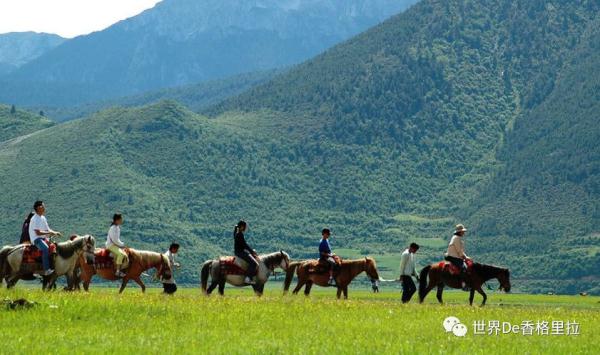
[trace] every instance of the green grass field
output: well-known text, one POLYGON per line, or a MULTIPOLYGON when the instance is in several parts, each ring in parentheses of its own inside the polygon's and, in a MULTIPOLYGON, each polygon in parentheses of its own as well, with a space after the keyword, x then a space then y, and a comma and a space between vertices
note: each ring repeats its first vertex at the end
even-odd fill
POLYGON ((249 289, 238 290, 227 288, 225 297, 213 296, 208 298, 201 295, 199 289, 182 289, 173 297, 163 296, 157 288, 143 294, 135 287, 128 288, 123 295, 118 295, 115 288, 94 287, 90 293, 43 292, 22 286, 10 291, 0 290, 0 299, 24 297, 39 304, 30 309, 10 310, 5 307, 0 308, 0 327, 2 334, 0 353, 193 353, 404 353, 445 353, 560 354, 597 353, 597 345, 600 341, 600 297, 505 294, 491 293, 487 307, 468 307, 466 292, 446 292, 446 305, 435 304, 433 294, 425 305, 414 303, 403 305, 399 302, 400 293, 383 288, 381 293, 373 294, 361 287, 351 290, 349 301, 335 301, 334 290, 315 289, 311 297, 283 295, 276 284, 261 298, 254 297, 249 289), (478 320, 508 322, 519 325, 524 321, 575 321, 579 323, 579 335, 520 335, 473 335, 473 322, 478 320), (457 337, 443 330, 442 321, 449 316, 457 316, 468 329, 466 337, 457 337))

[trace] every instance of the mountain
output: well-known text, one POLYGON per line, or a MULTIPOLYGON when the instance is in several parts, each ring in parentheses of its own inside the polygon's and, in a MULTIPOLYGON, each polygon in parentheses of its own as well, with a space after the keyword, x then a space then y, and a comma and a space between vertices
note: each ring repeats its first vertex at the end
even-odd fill
POLYGON ((381 180, 362 176, 346 183, 352 188, 341 204, 347 209, 373 197, 380 198, 380 211, 398 211, 398 216, 384 222, 383 229, 390 235, 407 241, 413 235, 432 237, 424 245, 438 248, 437 258, 453 221, 473 222, 472 251, 484 261, 509 265, 523 281, 521 287, 528 290, 574 292, 578 288, 600 290, 597 278, 588 281, 598 259, 598 250, 586 246, 598 242, 597 154, 593 146, 599 137, 592 105, 597 99, 594 81, 598 77, 589 72, 595 61, 580 67, 581 59, 573 54, 585 48, 580 57, 599 50, 589 36, 598 20, 599 3, 595 2, 456 2, 422 1, 402 14, 299 66, 267 83, 205 111, 215 117, 232 112, 265 112, 286 117, 291 121, 303 120, 308 140, 358 147, 372 151, 368 156, 354 153, 355 163, 343 166, 342 171, 371 158, 371 171, 390 170, 397 176, 386 176, 380 194, 364 193, 365 187, 381 180), (564 265, 550 255, 560 246, 568 258, 584 262, 564 265), (588 77, 587 87, 575 86, 574 72, 588 77), (587 103, 592 109, 575 113, 566 106, 587 103), (578 87, 567 104, 562 95, 578 87), (544 273, 534 267, 541 263, 546 265, 544 273), (388 154, 373 154, 376 146, 388 154), (556 173, 555 169, 568 168, 569 172, 556 173), (535 282, 534 273, 545 282, 535 282), (547 117, 555 109, 552 121, 547 117))
POLYGON ((20 32, 18 33, 12 33, 0 34, 0 75, 4 75, 35 59, 61 44, 66 40, 58 35, 51 34, 30 32, 20 32))
POLYGON ((587 292, 600 293, 600 282, 590 273, 597 261, 597 148, 591 146, 600 138, 594 124, 597 100, 597 27, 600 2, 526 0, 446 1, 424 0, 397 16, 260 85, 196 114, 173 102, 165 101, 142 108, 112 108, 84 120, 68 122, 0 146, 0 177, 5 204, 0 205, 0 228, 15 231, 14 238, 5 233, 6 244, 17 238, 21 220, 32 201, 40 197, 48 202, 50 223, 65 232, 90 232, 103 237, 111 214, 118 209, 126 215, 124 237, 132 246, 162 249, 174 238, 183 242, 182 258, 186 269, 180 281, 197 282, 197 264, 204 258, 232 251, 231 228, 241 217, 250 223, 249 242, 262 252, 283 248, 295 258, 314 258, 321 227, 333 228, 332 248, 343 257, 376 256, 385 278, 396 277, 399 254, 411 240, 420 243, 419 264, 441 260, 454 224, 464 222, 471 231, 467 239, 467 251, 479 261, 511 267, 514 288, 521 291, 587 292), (45 162, 43 177, 29 173, 34 159, 45 162), (541 198, 527 197, 520 188, 523 183, 541 198), (577 220, 566 223, 561 211, 577 220), (532 276, 538 271, 543 283, 532 276))
POLYGON ((0 144, 5 141, 35 132, 39 130, 47 128, 53 125, 52 121, 44 117, 27 112, 16 108, 13 110, 11 106, 1 105, 0 103, 0 144))
POLYGON ((4 85, 0 92, 0 101, 32 106, 63 106, 141 93, 147 91, 223 78, 242 73, 266 70, 286 66, 300 62, 403 10, 415 0, 239 0, 224 1, 212 0, 166 0, 139 15, 120 22, 102 31, 75 38, 3 78, 4 85))
POLYGON ((266 82, 286 69, 273 69, 273 70, 241 74, 228 78, 171 88, 148 92, 140 94, 90 103, 72 107, 40 107, 28 108, 28 110, 36 112, 43 111, 55 121, 62 122, 85 117, 111 107, 130 107, 141 106, 159 102, 163 100, 170 100, 177 101, 193 111, 199 111, 222 101, 230 97, 238 95, 252 87, 266 82))
POLYGON ((546 100, 533 110, 518 118, 507 135, 505 144, 498 154, 502 166, 485 189, 481 191, 468 210, 475 227, 486 241, 482 248, 485 253, 514 253, 510 245, 519 240, 519 247, 537 251, 527 255, 524 263, 518 266, 520 274, 529 278, 545 291, 553 291, 558 288, 566 289, 570 292, 577 292, 582 283, 587 286, 593 281, 597 282, 600 265, 600 234, 598 228, 600 224, 600 159, 598 113, 600 109, 600 46, 600 17, 588 27, 573 55, 565 65, 546 100), (531 266, 547 264, 550 257, 559 261, 555 267, 539 269, 531 266), (575 281, 547 282, 555 279, 575 281))

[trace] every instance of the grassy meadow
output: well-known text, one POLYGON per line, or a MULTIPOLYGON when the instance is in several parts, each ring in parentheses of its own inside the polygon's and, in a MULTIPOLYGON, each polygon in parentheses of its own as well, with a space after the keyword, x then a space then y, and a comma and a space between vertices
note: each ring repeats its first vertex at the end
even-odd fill
POLYGON ((23 285, 13 290, 0 290, 0 299, 24 297, 39 304, 31 308, 12 310, 5 307, 0 308, 0 327, 2 334, 0 353, 12 354, 19 353, 238 353, 408 353, 419 354, 475 353, 530 354, 543 353, 562 354, 597 353, 597 345, 600 341, 600 297, 508 294, 491 293, 486 307, 468 307, 466 292, 446 292, 446 305, 436 305, 434 295, 430 295, 425 305, 400 303, 400 293, 394 289, 384 287, 379 295, 369 292, 366 287, 357 287, 350 292, 350 301, 336 301, 333 289, 314 289, 311 297, 282 295, 279 285, 271 286, 262 298, 254 297, 249 289, 240 290, 227 288, 225 297, 204 297, 197 288, 182 289, 173 297, 163 296, 158 289, 151 289, 144 295, 135 287, 128 288, 121 296, 114 287, 94 287, 90 293, 41 292, 23 285), (519 324, 524 321, 575 321, 580 324, 579 335, 479 335, 473 335, 473 322, 478 320, 508 322, 519 324), (442 321, 449 316, 456 316, 469 328, 466 337, 457 337, 443 330, 442 321), (39 335, 31 336, 33 330, 39 335))

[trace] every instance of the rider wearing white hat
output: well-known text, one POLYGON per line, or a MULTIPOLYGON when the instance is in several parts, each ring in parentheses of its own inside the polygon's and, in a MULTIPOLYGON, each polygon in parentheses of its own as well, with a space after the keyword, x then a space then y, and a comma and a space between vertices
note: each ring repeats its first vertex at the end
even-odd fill
POLYGON ((465 253, 464 239, 463 239, 467 231, 464 225, 460 224, 455 226, 455 231, 450 241, 447 251, 445 255, 445 259, 454 265, 461 269, 461 274, 463 290, 467 288, 464 280, 465 273, 467 268, 464 260, 471 260, 465 253))

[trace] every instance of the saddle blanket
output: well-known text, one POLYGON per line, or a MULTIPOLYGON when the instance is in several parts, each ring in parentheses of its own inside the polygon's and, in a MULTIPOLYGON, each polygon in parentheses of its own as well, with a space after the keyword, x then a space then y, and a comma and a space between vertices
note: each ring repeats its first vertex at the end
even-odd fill
POLYGON ((229 275, 245 275, 246 271, 241 267, 235 263, 236 259, 234 256, 230 256, 226 257, 221 257, 219 260, 220 267, 222 274, 229 275))
MULTIPOLYGON (((114 259, 112 253, 107 249, 103 248, 98 250, 94 254, 94 266, 97 270, 100 269, 115 269, 114 259)), ((128 257, 124 260, 123 269, 127 269, 129 262, 130 258, 130 254, 129 249, 125 248, 124 251, 127 256, 128 257)))
MULTIPOLYGON (((461 269, 456 266, 448 261, 442 261, 439 263, 439 267, 443 269, 445 272, 449 272, 452 275, 460 275, 461 273, 461 269)), ((473 265, 473 261, 471 260, 466 260, 465 262, 467 265, 467 271, 471 270, 473 265)))
MULTIPOLYGON (((25 246, 22 259, 22 264, 34 264, 41 263, 42 259, 42 252, 34 245, 29 244, 25 246)), ((52 255, 56 253, 56 244, 51 243, 49 246, 49 254, 52 255)))
MULTIPOLYGON (((322 259, 317 259, 319 260, 314 260, 310 262, 308 270, 309 273, 316 274, 323 274, 328 273, 330 268, 330 264, 326 261, 322 259)), ((342 261, 341 257, 334 255, 333 258, 336 264, 334 268, 334 271, 338 271, 341 267, 342 261)))

